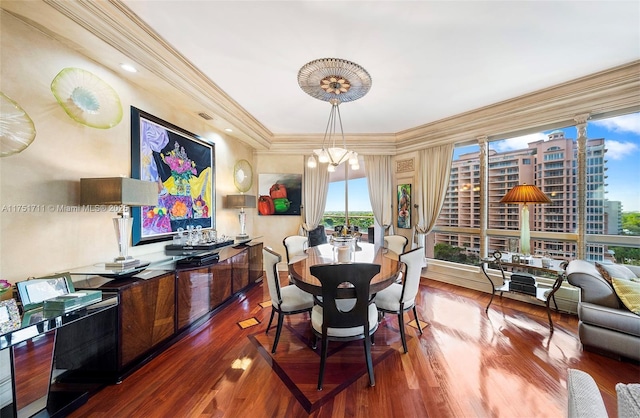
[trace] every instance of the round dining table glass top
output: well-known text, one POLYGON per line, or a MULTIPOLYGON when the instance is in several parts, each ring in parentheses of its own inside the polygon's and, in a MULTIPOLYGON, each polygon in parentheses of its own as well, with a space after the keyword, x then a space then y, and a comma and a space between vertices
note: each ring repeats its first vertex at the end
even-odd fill
MULTIPOLYGON (((316 246, 307 249, 306 254, 292 257, 288 266, 290 275, 293 278, 294 284, 303 290, 314 295, 321 295, 321 284, 319 280, 310 273, 310 267, 319 264, 330 264, 335 263, 333 245, 329 243, 316 246)), ((370 293, 376 293, 385 288, 395 281, 402 265, 397 254, 384 248, 380 248, 376 250, 374 244, 358 242, 354 258, 356 263, 370 263, 379 264, 381 267, 380 273, 375 276, 371 281, 371 286, 370 293)), ((350 297, 350 292, 346 287, 344 297, 350 297)))

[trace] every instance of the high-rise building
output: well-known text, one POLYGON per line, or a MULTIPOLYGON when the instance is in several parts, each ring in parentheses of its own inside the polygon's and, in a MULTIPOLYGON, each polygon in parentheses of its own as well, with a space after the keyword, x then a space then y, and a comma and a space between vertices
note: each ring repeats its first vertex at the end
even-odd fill
MULTIPOLYGON (((490 151, 488 157, 488 229, 520 229, 520 205, 500 204, 500 199, 514 186, 525 183, 537 185, 553 202, 549 205, 530 205, 530 230, 565 233, 577 231, 577 144, 573 139, 565 138, 563 130, 550 132, 547 139, 529 143, 527 148, 503 152, 490 151)), ((463 154, 452 164, 449 188, 438 222, 442 226, 478 228, 480 224, 480 171, 479 152, 463 154)), ((605 155, 604 139, 588 139, 587 144, 587 181, 586 234, 607 234, 607 218, 605 212, 605 155)), ((559 259, 572 259, 575 255, 575 244, 569 241, 532 240, 532 254, 547 255, 559 259)), ((436 233, 435 242, 463 248, 470 254, 479 254, 479 236, 453 233, 436 233)), ((516 251, 519 239, 489 237, 489 250, 516 251)), ((602 260, 605 253, 603 245, 587 245, 587 259, 602 260)))

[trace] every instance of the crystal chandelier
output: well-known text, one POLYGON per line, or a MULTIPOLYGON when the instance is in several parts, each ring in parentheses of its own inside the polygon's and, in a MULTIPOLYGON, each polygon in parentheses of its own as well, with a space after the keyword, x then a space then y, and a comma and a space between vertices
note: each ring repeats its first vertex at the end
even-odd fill
POLYGON ((352 101, 363 97, 371 87, 371 78, 367 71, 357 64, 342 59, 332 58, 325 58, 312 61, 304 65, 298 73, 298 82, 303 91, 315 98, 328 102, 332 105, 321 148, 312 150, 315 155, 309 156, 307 163, 310 168, 317 167, 316 158, 318 162, 328 164, 328 171, 332 172, 341 164, 348 161, 353 170, 359 169, 358 154, 354 151, 347 149, 342 124, 339 107, 341 103, 352 101), (336 144, 338 132, 342 140, 342 147, 336 144))

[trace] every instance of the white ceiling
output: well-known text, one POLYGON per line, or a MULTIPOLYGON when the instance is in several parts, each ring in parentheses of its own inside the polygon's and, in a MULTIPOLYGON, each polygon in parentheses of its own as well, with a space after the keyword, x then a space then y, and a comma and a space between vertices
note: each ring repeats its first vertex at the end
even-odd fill
POLYGON ((124 4, 142 19, 152 29, 270 131, 275 134, 323 133, 331 105, 306 95, 297 85, 297 72, 305 63, 318 58, 341 58, 361 64, 371 75, 373 82, 370 92, 360 100, 340 105, 345 133, 395 133, 640 59, 640 2, 633 1, 340 1, 158 1, 124 0, 124 4))

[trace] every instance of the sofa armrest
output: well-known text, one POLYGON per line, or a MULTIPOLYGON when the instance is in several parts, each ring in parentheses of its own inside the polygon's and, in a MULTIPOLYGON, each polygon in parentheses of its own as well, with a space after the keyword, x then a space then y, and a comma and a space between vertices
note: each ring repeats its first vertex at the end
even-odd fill
POLYGON ((600 392, 595 382, 591 376, 585 372, 575 369, 569 368, 567 378, 568 402, 568 418, 609 418, 600 392))

